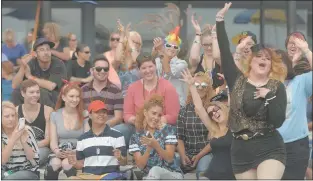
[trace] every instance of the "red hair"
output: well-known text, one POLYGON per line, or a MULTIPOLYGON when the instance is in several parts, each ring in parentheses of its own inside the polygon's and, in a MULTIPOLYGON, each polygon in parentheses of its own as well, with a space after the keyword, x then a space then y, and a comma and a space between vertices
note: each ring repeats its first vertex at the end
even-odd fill
POLYGON ((58 99, 56 103, 55 110, 57 110, 64 107, 65 105, 65 104, 62 98, 63 94, 65 96, 70 90, 74 89, 78 91, 79 92, 79 96, 80 100, 79 103, 76 108, 77 111, 79 124, 77 124, 78 126, 77 125, 76 129, 80 129, 82 127, 84 118, 83 111, 84 111, 83 100, 82 94, 83 94, 81 89, 77 83, 68 83, 63 86, 58 97, 58 99))

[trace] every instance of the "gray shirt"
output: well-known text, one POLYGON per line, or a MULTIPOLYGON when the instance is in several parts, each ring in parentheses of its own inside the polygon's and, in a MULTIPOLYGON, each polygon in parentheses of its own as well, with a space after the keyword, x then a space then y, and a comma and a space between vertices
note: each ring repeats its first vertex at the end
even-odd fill
POLYGON ((155 61, 156 61, 157 73, 159 77, 162 77, 170 81, 175 88, 179 96, 180 105, 183 106, 185 106, 188 88, 185 82, 184 82, 179 79, 182 79, 181 72, 189 67, 186 61, 184 60, 179 59, 176 55, 175 57, 171 59, 170 64, 170 70, 172 70, 168 73, 167 74, 163 73, 162 63, 160 58, 156 58, 155 61))
MULTIPOLYGON (((88 119, 85 119, 82 128, 81 128, 77 130, 67 130, 64 126, 64 121, 62 113, 63 112, 63 108, 61 108, 56 111, 51 113, 50 118, 52 124, 55 124, 57 132, 58 142, 59 145, 63 143, 70 142, 71 142, 76 146, 78 138, 86 131, 88 131, 89 130, 84 130, 84 125, 87 124, 88 124, 88 119)), ((83 112, 86 113, 83 115, 87 114, 87 112, 83 112)))

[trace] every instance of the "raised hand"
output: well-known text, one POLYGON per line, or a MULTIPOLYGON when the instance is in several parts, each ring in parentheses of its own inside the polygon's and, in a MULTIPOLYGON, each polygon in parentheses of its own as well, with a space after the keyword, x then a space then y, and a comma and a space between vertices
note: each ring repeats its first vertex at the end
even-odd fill
POLYGON ((159 51, 161 51, 163 47, 163 42, 162 38, 158 37, 156 39, 155 37, 153 41, 154 47, 153 46, 154 50, 159 51))
POLYGON ((295 38, 294 42, 296 47, 300 49, 302 51, 304 51, 308 49, 308 43, 304 40, 297 38, 295 38))
POLYGON ((241 53, 242 51, 246 46, 250 39, 251 40, 253 39, 251 38, 253 37, 249 36, 247 37, 240 41, 240 42, 236 47, 236 51, 237 53, 241 53))
POLYGON ((189 70, 187 69, 185 70, 183 70, 181 74, 183 78, 184 79, 180 79, 185 82, 189 85, 193 85, 195 82, 195 80, 192 76, 189 70))
POLYGON ((224 18, 225 15, 232 4, 230 1, 229 3, 225 3, 224 8, 223 8, 219 11, 218 12, 216 16, 217 17, 224 18))
POLYGON ((191 21, 196 33, 197 34, 201 34, 201 28, 198 21, 199 20, 195 20, 195 15, 197 14, 193 13, 191 17, 191 21))

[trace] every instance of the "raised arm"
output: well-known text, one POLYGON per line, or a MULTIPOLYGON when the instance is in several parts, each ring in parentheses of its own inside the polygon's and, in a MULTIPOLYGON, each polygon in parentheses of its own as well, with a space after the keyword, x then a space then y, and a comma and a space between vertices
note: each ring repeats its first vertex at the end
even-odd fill
POLYGON ((310 65, 312 71, 312 51, 310 50, 307 42, 303 40, 296 38, 295 41, 296 46, 299 50, 299 52, 295 54, 292 61, 293 61, 293 66, 295 66, 298 62, 302 56, 306 58, 310 64, 310 65))
POLYGON ((214 25, 211 31, 211 36, 213 41, 212 42, 212 53, 213 59, 217 64, 221 66, 221 58, 220 51, 217 38, 216 29, 216 25, 214 25))
POLYGON ((216 21, 217 39, 221 57, 221 63, 225 78, 226 81, 231 92, 239 73, 239 72, 234 61, 234 60, 233 56, 231 52, 228 38, 225 27, 224 16, 228 10, 231 5, 231 3, 225 3, 225 4, 224 8, 219 11, 216 16, 216 21))
POLYGON ((190 53, 189 62, 192 68, 193 69, 195 70, 199 63, 200 59, 201 41, 201 28, 197 20, 195 20, 195 15, 194 13, 191 17, 191 21, 193 26, 195 30, 195 37, 193 43, 191 47, 190 53))

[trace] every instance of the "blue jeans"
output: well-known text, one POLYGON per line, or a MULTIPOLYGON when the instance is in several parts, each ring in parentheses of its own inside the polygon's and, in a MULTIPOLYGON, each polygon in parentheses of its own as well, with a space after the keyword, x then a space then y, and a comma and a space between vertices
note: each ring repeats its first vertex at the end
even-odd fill
POLYGON ((113 127, 113 129, 115 129, 119 131, 123 134, 125 141, 126 147, 128 150, 129 144, 129 142, 131 137, 136 131, 135 126, 131 124, 126 123, 122 123, 120 124, 119 124, 113 127))
POLYGON ((213 157, 212 153, 210 153, 206 155, 201 158, 198 163, 196 169, 196 174, 198 180, 199 178, 199 174, 205 172, 208 168, 213 157))

